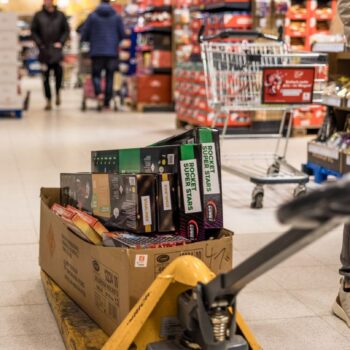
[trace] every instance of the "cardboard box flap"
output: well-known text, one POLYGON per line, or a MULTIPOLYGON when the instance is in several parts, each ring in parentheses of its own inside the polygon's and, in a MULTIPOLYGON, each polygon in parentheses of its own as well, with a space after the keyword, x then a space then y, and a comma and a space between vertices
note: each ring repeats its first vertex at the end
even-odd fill
POLYGON ((41 188, 40 195, 41 200, 50 208, 51 208, 54 203, 60 203, 60 189, 56 188, 41 188))

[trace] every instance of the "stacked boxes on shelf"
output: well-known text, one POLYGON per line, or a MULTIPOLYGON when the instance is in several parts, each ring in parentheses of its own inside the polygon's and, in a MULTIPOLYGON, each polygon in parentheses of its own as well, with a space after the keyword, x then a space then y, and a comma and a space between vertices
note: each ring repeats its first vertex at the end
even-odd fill
POLYGON ((286 32, 286 39, 293 49, 298 50, 304 50, 308 51, 311 50, 315 35, 325 34, 326 35, 330 33, 331 23, 335 16, 336 12, 336 0, 324 1, 318 0, 296 1, 292 0, 292 3, 287 13, 286 18, 285 30, 286 32))
MULTIPOLYGON (((198 126, 211 126, 215 115, 213 110, 208 104, 206 93, 204 72, 200 57, 200 45, 198 39, 201 28, 205 24, 205 34, 208 35, 214 34, 226 29, 251 29, 253 24, 251 12, 251 1, 244 0, 238 1, 200 1, 192 0, 189 6, 190 18, 187 22, 186 27, 190 33, 190 37, 187 39, 185 47, 181 44, 177 49, 177 57, 181 58, 177 66, 175 76, 175 96, 177 119, 178 126, 186 123, 198 126)), ((229 117, 228 126, 232 127, 251 126, 251 117, 246 113, 232 113, 229 117)), ((220 127, 223 126, 226 119, 225 114, 218 117, 216 126, 220 127)), ((180 13, 183 13, 184 9, 188 4, 182 1, 177 4, 180 13)))
POLYGON ((140 8, 137 26, 135 30, 138 34, 137 59, 137 76, 135 81, 136 91, 134 98, 135 101, 142 109, 145 104, 153 107, 162 106, 169 106, 172 102, 172 68, 173 64, 172 45, 172 29, 173 21, 171 1, 163 0, 149 0, 140 2, 140 8))
POLYGON ((0 13, 0 63, 1 67, 0 72, 0 113, 5 112, 12 112, 21 113, 22 107, 22 102, 19 93, 19 66, 18 59, 20 47, 18 41, 17 16, 13 13, 0 13))

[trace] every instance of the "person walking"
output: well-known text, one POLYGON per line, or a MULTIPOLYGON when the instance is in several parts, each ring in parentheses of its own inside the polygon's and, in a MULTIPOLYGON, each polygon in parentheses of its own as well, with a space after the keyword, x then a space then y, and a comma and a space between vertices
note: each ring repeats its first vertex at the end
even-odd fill
MULTIPOLYGON (((342 266, 339 272, 343 277, 341 278, 339 292, 335 302, 334 303, 332 309, 334 314, 344 321, 350 329, 350 224, 344 225, 342 248, 341 254, 340 258, 342 266)), ((340 18, 344 25, 344 32, 347 40, 347 44, 350 45, 350 0, 338 0, 338 11, 340 18)))
POLYGON ((90 43, 90 56, 92 60, 92 77, 95 94, 98 100, 99 106, 108 109, 113 95, 114 74, 118 67, 118 51, 119 45, 125 36, 124 25, 121 17, 110 4, 110 0, 102 0, 100 5, 96 8, 94 12, 89 15, 82 29, 81 41, 90 43), (104 94, 101 85, 102 71, 105 72, 106 85, 104 94))
POLYGON ((39 49, 39 60, 43 67, 42 70, 44 85, 44 91, 47 102, 45 110, 52 110, 52 95, 50 85, 50 76, 52 70, 54 72, 56 85, 56 104, 58 107, 61 103, 61 98, 60 94, 63 78, 63 69, 61 63, 63 59, 63 46, 69 37, 70 31, 69 25, 66 17, 64 13, 58 10, 54 4, 54 0, 45 0, 41 11, 37 12, 34 16, 31 27, 32 36, 39 49))

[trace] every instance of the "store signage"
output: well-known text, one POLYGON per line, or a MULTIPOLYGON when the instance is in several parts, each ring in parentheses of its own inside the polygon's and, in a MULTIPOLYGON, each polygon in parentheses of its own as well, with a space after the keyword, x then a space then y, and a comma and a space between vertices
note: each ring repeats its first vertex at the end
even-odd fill
POLYGON ((263 104, 310 104, 313 100, 313 95, 315 75, 315 67, 302 67, 298 66, 292 67, 293 66, 285 68, 283 67, 267 67, 263 68, 263 78, 262 101, 263 104))

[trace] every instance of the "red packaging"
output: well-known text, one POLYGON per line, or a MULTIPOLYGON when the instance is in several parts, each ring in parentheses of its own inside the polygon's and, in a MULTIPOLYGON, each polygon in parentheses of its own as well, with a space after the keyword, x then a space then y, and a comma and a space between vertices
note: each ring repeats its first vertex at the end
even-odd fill
POLYGON ((160 103, 167 104, 171 103, 172 98, 171 93, 171 75, 162 75, 143 75, 137 76, 137 91, 138 95, 137 100, 140 103, 160 103))

